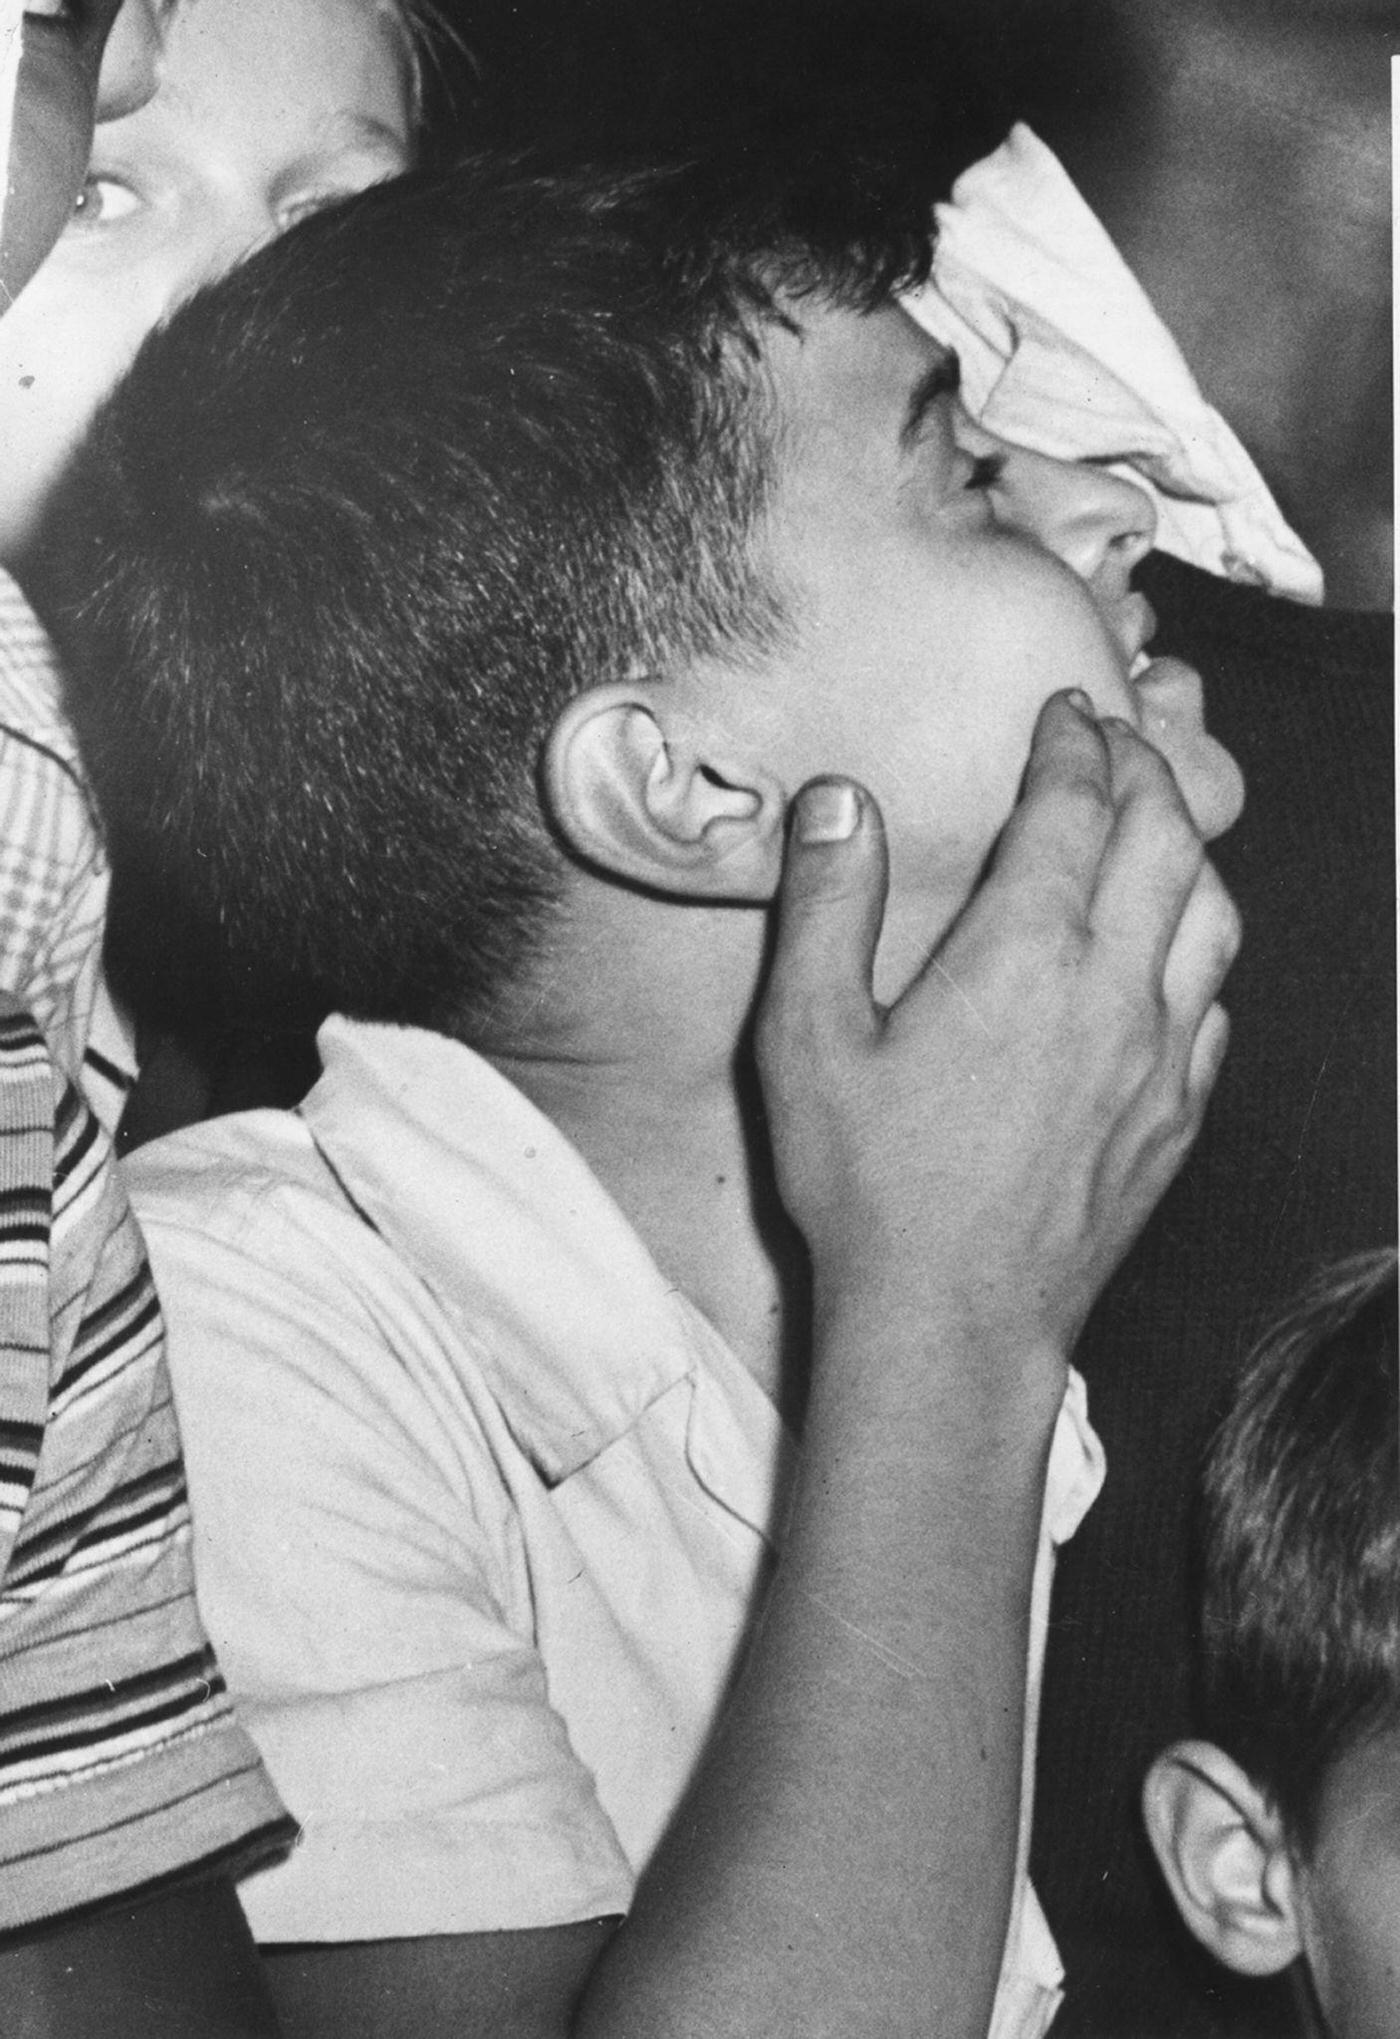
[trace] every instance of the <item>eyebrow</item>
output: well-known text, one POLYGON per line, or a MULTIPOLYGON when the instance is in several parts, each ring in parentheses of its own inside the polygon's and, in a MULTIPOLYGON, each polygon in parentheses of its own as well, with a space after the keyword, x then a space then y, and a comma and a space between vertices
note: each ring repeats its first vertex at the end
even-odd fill
POLYGON ((917 380, 911 390, 899 434, 900 449, 907 449, 917 441, 928 412, 944 397, 956 395, 960 389, 961 375, 959 358, 952 349, 941 349, 938 356, 917 380))
POLYGON ((316 142, 348 148, 386 144, 397 150, 412 146, 413 137, 411 123, 406 123, 402 131, 376 116, 349 109, 343 109, 329 117, 316 131, 316 142))

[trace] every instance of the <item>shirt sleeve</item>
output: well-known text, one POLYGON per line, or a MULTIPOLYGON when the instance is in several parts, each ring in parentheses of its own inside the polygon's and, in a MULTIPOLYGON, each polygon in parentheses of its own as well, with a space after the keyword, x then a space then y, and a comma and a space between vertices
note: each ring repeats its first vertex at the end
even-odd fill
POLYGON ((349 1940, 541 1926, 626 1910, 634 1877, 549 1691, 520 1516, 526 1472, 495 1407, 412 1275, 354 1212, 328 1215, 325 1198, 282 1184, 245 1187, 241 1212, 218 1189, 217 1164, 197 1158, 164 1194, 150 1195, 160 1150, 147 1150, 138 1202, 171 1325, 172 1365, 192 1484, 202 1605, 243 1717, 302 1828, 291 1859, 245 1880, 239 1891, 259 1941, 349 1940))
POLYGON ((216 1871, 231 1873, 289 1843, 294 1833, 251 1743, 239 1727, 195 1606, 185 1483, 165 1363, 163 1325, 140 1237, 114 1171, 106 1138, 71 1086, 57 1076, 35 1022, 0 1006, 0 1932, 74 1915, 216 1871))
POLYGON ((62 702, 58 668, 51 644, 14 584, 0 572, 0 989, 33 1014, 65 1074, 83 1082, 89 1101, 108 1130, 114 1127, 136 1071, 130 1029, 113 1008, 103 980, 101 959, 110 877, 105 848, 62 702), (85 1059, 96 1021, 93 1060, 85 1059))

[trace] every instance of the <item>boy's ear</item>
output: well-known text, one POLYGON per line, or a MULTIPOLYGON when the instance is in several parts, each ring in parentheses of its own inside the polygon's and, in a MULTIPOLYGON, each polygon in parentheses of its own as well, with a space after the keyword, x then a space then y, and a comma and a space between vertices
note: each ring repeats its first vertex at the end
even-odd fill
POLYGON ((553 821, 573 849, 595 866, 656 891, 699 899, 763 902, 773 898, 780 874, 786 797, 776 781, 750 762, 722 755, 712 741, 673 712, 661 686, 622 682, 588 690, 567 703, 551 731, 545 750, 545 791, 553 821))
POLYGON ((1296 1908, 1296 1874, 1278 1814, 1244 1771, 1217 1746, 1198 1740, 1174 1743, 1153 1762, 1143 1786, 1143 1811, 1150 1842, 1183 1919, 1196 1937, 1229 1969, 1259 1977, 1282 1971, 1303 1951, 1296 1908))

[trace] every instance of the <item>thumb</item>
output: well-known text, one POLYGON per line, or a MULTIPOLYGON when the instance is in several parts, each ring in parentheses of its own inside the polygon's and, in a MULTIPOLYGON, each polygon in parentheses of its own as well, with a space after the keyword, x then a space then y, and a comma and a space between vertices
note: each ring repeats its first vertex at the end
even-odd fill
POLYGON ((885 905, 887 858, 883 824, 875 801, 863 788, 848 780, 818 779, 803 786, 792 803, 778 903, 777 933, 761 1023, 765 1054, 780 1053, 779 1039, 795 1044, 822 1030, 868 1032, 873 1015, 870 977, 885 905))

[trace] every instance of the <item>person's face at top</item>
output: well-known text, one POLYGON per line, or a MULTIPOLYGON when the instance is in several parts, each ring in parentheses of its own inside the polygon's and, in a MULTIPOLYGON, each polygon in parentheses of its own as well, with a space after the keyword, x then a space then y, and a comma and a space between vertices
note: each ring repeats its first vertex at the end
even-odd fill
MULTIPOLYGON (((411 149, 412 91, 404 30, 387 0, 179 0, 166 12, 157 91, 98 127, 59 239, 0 327, 0 561, 20 558, 55 482, 95 410, 133 358, 141 339, 188 294, 307 213, 407 168, 411 149)), ((134 3, 127 0, 113 43, 134 3)))
POLYGON ((1082 687, 1100 713, 1126 718, 1165 754, 1199 829, 1213 837, 1234 822, 1243 799, 1239 769, 1203 728, 1200 680, 1185 665, 1141 657, 1156 624, 1145 599, 1129 591, 1130 570, 1151 546, 1155 511, 1144 492, 1094 466, 1065 464, 1013 448, 979 429, 957 399, 955 361, 893 305, 865 316, 805 300, 795 308, 800 330, 765 329, 775 476, 760 545, 790 614, 792 631, 759 673, 710 668, 695 674, 686 714, 720 731, 722 747, 758 761, 790 794, 809 776, 838 771, 866 783, 883 808, 891 854, 891 891, 880 967, 882 997, 901 987, 967 897, 1016 797, 1038 711, 1053 691, 1082 687))
POLYGON ((25 8, 0 252, 0 307, 7 308, 45 257, 63 227, 86 172, 94 119, 108 120, 137 109, 154 91, 160 33, 152 0, 37 0, 25 8))

